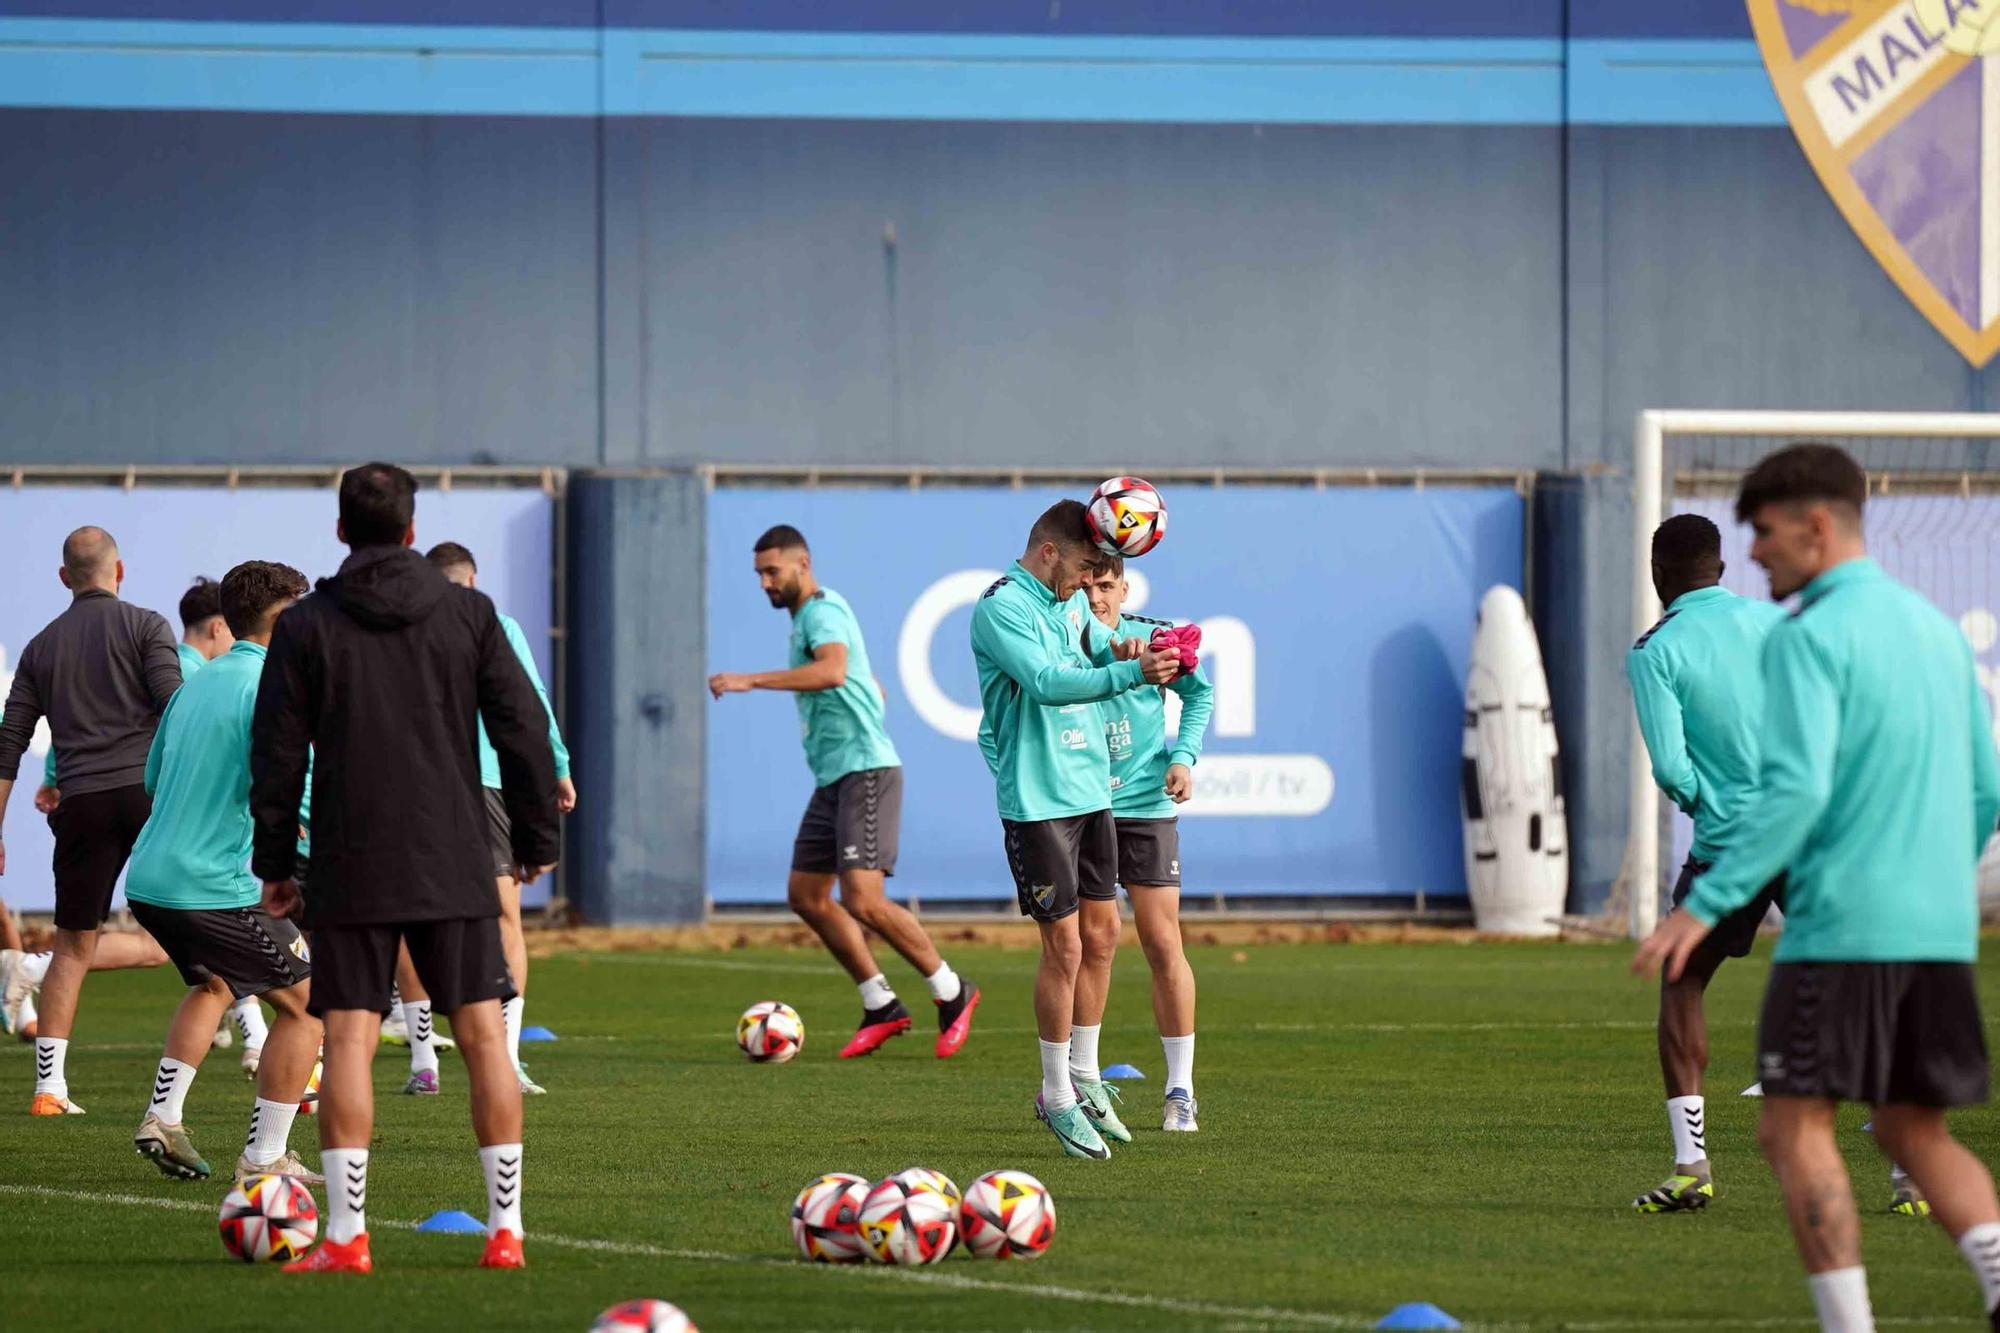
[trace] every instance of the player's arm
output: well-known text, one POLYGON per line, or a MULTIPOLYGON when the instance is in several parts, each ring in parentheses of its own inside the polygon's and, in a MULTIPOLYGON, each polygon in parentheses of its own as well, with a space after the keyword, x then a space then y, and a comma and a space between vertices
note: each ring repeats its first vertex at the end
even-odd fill
POLYGON ((478 649, 477 708, 498 759, 503 797, 512 823, 513 852, 521 868, 520 880, 530 882, 558 860, 559 846, 554 752, 549 742, 546 713, 522 665, 510 647, 491 603, 479 596, 473 627, 478 649))
POLYGON ((558 808, 567 814, 576 804, 575 788, 571 782, 571 766, 570 755, 560 732, 553 707, 525 635, 514 620, 502 619, 501 624, 506 638, 540 700, 547 717, 547 735, 554 757, 558 786, 558 808))
POLYGON ((1683 811, 1691 815, 1699 808, 1699 780, 1687 749, 1683 713, 1680 700, 1669 679, 1662 655, 1637 647, 1628 653, 1626 664, 1641 732, 1649 754, 1654 782, 1683 811))
MULTIPOLYGON (((1974 813, 1973 842, 1975 858, 1981 855, 2000 818, 2000 755, 1996 755, 1992 724, 1986 691, 1980 686, 1976 670, 1968 659, 1966 672, 1972 693, 1971 718, 1973 723, 1972 748, 1972 766, 1974 793, 1974 813)), ((1970 659, 1969 644, 1965 652, 1970 659)))
POLYGON ((830 641, 813 648, 813 661, 795 668, 755 673, 719 673, 709 679, 712 696, 719 699, 724 694, 758 689, 800 692, 817 692, 839 688, 847 679, 848 649, 844 642, 830 641))
POLYGON ((183 682, 179 657, 174 638, 165 619, 155 614, 149 614, 141 645, 143 672, 157 713, 163 713, 183 682))
POLYGON ((1212 718, 1214 703, 1212 684, 1198 666, 1195 672, 1179 676, 1167 686, 1183 700, 1178 733, 1169 749, 1169 765, 1166 781, 1168 794, 1178 801, 1185 801, 1192 793, 1192 769, 1198 762, 1205 739, 1205 732, 1212 718))
POLYGON ((317 729, 317 701, 308 646, 301 642, 299 615, 281 615, 277 621, 253 703, 250 731, 251 789, 250 802, 253 825, 252 873, 266 884, 266 908, 275 912, 296 906, 296 889, 288 900, 274 900, 272 885, 289 885, 297 871, 298 814, 305 786, 311 743, 317 729))
POLYGON ((1822 651, 1807 632, 1795 626, 1772 634, 1763 655, 1766 702, 1758 789, 1740 831, 1709 872, 1697 880, 1684 905, 1689 915, 1709 926, 1750 902, 1766 883, 1791 864, 1815 827, 1831 796, 1833 766, 1839 733, 1838 691, 1834 674, 1822 651))
POLYGON ((978 746, 991 774, 997 776, 999 772, 999 750, 997 736, 990 718, 982 708, 981 720, 977 736, 978 746))
MULTIPOLYGON (((3 826, 9 798, 19 772, 19 762, 33 736, 34 729, 43 712, 37 682, 35 643, 31 642, 19 661, 4 707, 0 712, 0 775, 0 821, 3 826)), ((4 842, 0 842, 0 873, 4 873, 4 842)))
POLYGON ((163 762, 163 754, 170 725, 174 704, 170 701, 155 730, 148 752, 143 781, 144 787, 149 796, 157 793, 160 773, 163 762))
POLYGON ((1146 683, 1142 659, 1118 661, 1107 667, 1074 667, 1050 661, 1027 612, 1001 599, 990 596, 981 602, 973 617, 972 636, 975 649, 982 652, 1021 689, 1024 696, 1037 705, 1056 705, 1097 702, 1146 683))

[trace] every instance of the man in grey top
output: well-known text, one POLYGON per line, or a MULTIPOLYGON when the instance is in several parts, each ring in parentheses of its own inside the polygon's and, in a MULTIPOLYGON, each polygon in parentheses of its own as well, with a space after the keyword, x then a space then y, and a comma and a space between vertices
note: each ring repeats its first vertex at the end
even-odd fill
MULTIPOLYGON (((0 721, 0 825, 36 722, 47 715, 60 765, 61 802, 49 817, 55 838, 56 950, 43 986, 31 1115, 81 1114, 68 1097, 65 1058, 82 979, 90 969, 119 874, 151 810, 143 779, 147 755, 160 716, 182 681, 174 637, 164 617, 118 599, 125 571, 114 539, 101 528, 86 526, 71 533, 64 543, 61 580, 74 596, 70 607, 25 646, 0 721)), ((5 871, 4 839, 0 839, 0 875, 5 871)))

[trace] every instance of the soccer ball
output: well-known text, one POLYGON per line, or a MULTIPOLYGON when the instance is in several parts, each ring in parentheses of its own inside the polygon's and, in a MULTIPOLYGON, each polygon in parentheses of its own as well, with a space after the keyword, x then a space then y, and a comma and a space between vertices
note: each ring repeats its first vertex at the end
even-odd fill
POLYGON ((980 1175, 966 1194, 959 1211, 960 1232, 968 1249, 980 1257, 1033 1259, 1045 1252, 1054 1234, 1056 1218, 1052 1199, 1043 1183, 1021 1171, 1001 1170, 980 1175))
POLYGON ((858 1228, 860 1210, 869 1188, 869 1182, 860 1176, 836 1172, 817 1177, 798 1193, 791 1214, 792 1235, 802 1255, 812 1261, 834 1263, 857 1263, 867 1258, 858 1228))
POLYGON ((754 1005, 743 1013, 738 1024, 736 1041, 752 1062, 784 1063, 792 1059, 802 1047, 804 1036, 803 1022, 797 1012, 783 1002, 765 1001, 754 1005))
POLYGON ((298 1110, 300 1114, 310 1115, 317 1114, 319 1107, 320 1086, 323 1070, 322 1062, 316 1061, 300 1101, 298 1110))
POLYGON ((246 1262, 292 1260, 303 1254, 314 1242, 318 1228, 318 1213, 312 1194, 303 1182, 287 1175, 261 1174, 250 1177, 228 1194, 220 1209, 219 1228, 222 1242, 231 1255, 246 1262))
POLYGON ((896 1173, 891 1178, 903 1183, 906 1192, 913 1193, 927 1191, 940 1195, 956 1210, 961 1202, 962 1194, 955 1182, 943 1173, 930 1168, 913 1166, 896 1173))
POLYGON ((683 1311, 669 1302, 653 1299, 641 1299, 622 1303, 601 1313, 591 1327, 591 1333, 698 1333, 696 1326, 683 1311))
POLYGON ((1128 558, 1137 558, 1152 550, 1163 537, 1167 526, 1167 510, 1162 495, 1149 483, 1137 477, 1121 476, 1106 480, 1093 491, 1086 508, 1087 526, 1096 545, 1106 554, 1128 558))
POLYGON ((944 1194, 927 1183, 912 1189, 897 1175, 876 1183, 864 1198, 859 1219, 859 1233, 870 1259, 887 1264, 921 1265, 939 1262, 952 1250, 956 1240, 956 1211, 944 1194))

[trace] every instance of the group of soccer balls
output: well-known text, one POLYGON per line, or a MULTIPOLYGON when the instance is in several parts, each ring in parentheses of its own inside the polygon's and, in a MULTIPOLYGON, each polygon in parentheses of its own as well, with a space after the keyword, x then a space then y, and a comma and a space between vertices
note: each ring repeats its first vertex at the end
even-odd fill
POLYGON ((802 1256, 814 1262, 919 1265, 939 1263, 962 1241, 967 1251, 979 1257, 1033 1259, 1047 1251, 1057 1225, 1052 1197, 1042 1182, 1022 1171, 998 1170, 981 1175, 963 1195, 950 1177, 927 1167, 909 1167, 873 1183, 844 1171, 825 1174, 808 1183, 797 1195, 790 1214, 793 1239, 802 1256))

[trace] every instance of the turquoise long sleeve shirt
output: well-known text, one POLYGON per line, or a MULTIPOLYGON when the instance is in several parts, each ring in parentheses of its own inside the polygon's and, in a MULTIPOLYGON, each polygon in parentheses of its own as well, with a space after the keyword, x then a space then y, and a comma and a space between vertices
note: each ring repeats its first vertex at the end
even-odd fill
POLYGON ((2000 770, 1987 703, 1978 684, 1971 651, 1955 624, 1914 591, 1890 579, 1872 560, 1860 558, 1833 567, 1806 585, 1799 610, 1771 631, 1762 657, 1765 697, 1762 756, 1755 799, 1713 869, 1696 881, 1685 907, 1710 926, 1746 903, 1780 870, 1789 870, 1785 924, 1775 961, 1972 962, 1977 955, 1976 863, 2000 815, 2000 770))
POLYGON ((1017 561, 981 596, 972 616, 971 639, 982 703, 979 745, 994 776, 1000 816, 1014 822, 1036 822, 1108 810, 1112 805, 1104 721, 1096 704, 1143 685, 1143 671, 1137 659, 1099 666, 1092 662, 1082 638, 1091 613, 1081 592, 1063 601, 1017 561))
POLYGON ((1659 622, 1628 652, 1626 667, 1655 782, 1694 822, 1693 857, 1712 863, 1733 835, 1756 787, 1764 703, 1761 661, 1765 640, 1786 613, 1773 603, 1745 598, 1718 586, 1690 591, 1672 601, 1659 622))
MULTIPOLYGON (((1134 688, 1099 705, 1106 730, 1113 812, 1118 818, 1157 819, 1173 817, 1179 807, 1165 792, 1166 774, 1175 763, 1193 768, 1198 762, 1213 709, 1213 686, 1200 668, 1166 686, 1134 688), (1179 729, 1171 744, 1167 738, 1165 693, 1172 689, 1183 701, 1179 729)), ((1173 623, 1148 617, 1124 615, 1115 630, 1103 631, 1101 622, 1092 623, 1093 639, 1104 636, 1105 645, 1129 638, 1149 639, 1153 631, 1173 623)))
MULTIPOLYGON (((559 730, 548 693, 540 675, 527 639, 518 622, 504 613, 496 613, 505 638, 523 667, 548 717, 548 736, 554 755, 557 778, 570 777, 570 757, 559 730)), ((482 786, 498 789, 502 786, 498 756, 488 737, 484 722, 479 719, 477 737, 482 786)))

